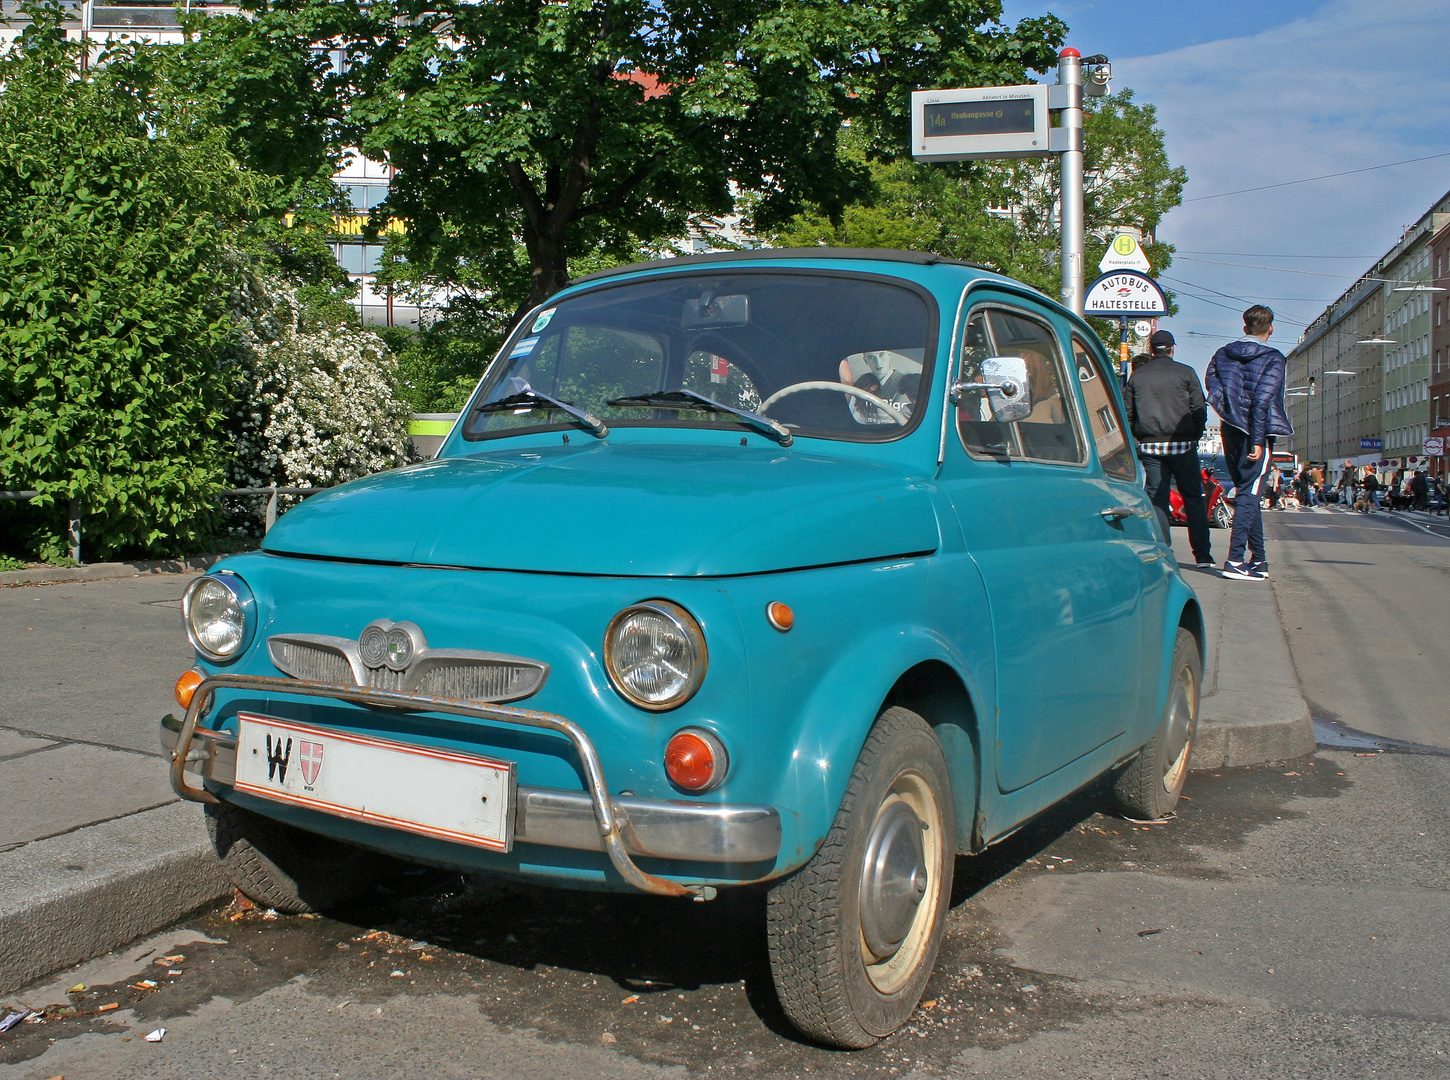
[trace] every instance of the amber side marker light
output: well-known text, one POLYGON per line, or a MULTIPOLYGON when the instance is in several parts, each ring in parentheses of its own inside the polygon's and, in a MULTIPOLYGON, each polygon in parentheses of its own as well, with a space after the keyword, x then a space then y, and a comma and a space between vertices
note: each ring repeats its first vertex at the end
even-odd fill
POLYGON ((174 698, 183 709, 188 709, 198 688, 204 679, 204 675, 199 671, 192 669, 183 673, 176 682, 174 689, 174 698))
POLYGON ((767 605, 766 612, 768 621, 773 628, 782 633, 788 632, 793 627, 794 619, 794 611, 787 605, 780 602, 772 602, 767 605))
POLYGON ((665 768, 670 781, 683 790, 693 793, 703 793, 716 787, 723 781, 728 765, 727 757, 723 744, 712 734, 699 728, 686 728, 674 734, 667 745, 664 760, 665 768))

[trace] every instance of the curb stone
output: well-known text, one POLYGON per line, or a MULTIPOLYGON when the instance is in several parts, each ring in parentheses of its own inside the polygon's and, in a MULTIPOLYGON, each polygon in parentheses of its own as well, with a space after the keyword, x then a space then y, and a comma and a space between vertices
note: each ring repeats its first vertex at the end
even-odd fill
POLYGON ((176 560, 162 560, 84 564, 76 567, 41 567, 30 569, 0 572, 0 587, 113 579, 149 575, 205 571, 226 555, 208 554, 176 560))
POLYGON ((177 802, 29 844, 0 859, 0 993, 6 993, 72 965, 92 959, 149 934, 230 893, 231 886, 208 839, 198 806, 177 802))

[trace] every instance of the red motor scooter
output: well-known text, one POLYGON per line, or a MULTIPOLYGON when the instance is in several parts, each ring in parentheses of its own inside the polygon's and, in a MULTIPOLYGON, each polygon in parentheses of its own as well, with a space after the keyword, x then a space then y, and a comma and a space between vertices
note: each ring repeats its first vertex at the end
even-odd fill
MULTIPOLYGON (((1209 469, 1205 468, 1201 472, 1206 501, 1206 510, 1210 525, 1221 528, 1231 528, 1233 516, 1232 506, 1225 494, 1225 489, 1209 469)), ((1176 487, 1170 491, 1170 504, 1172 523, 1185 526, 1187 522, 1183 506, 1183 501, 1176 487)))

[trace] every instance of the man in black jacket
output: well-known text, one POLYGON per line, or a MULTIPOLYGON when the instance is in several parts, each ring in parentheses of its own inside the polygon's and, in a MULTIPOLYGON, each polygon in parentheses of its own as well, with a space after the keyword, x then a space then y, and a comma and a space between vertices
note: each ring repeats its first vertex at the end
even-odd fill
POLYGON ((1145 470, 1147 491, 1157 510, 1165 538, 1170 535, 1171 518, 1170 501, 1171 484, 1176 483, 1184 505, 1190 543, 1198 567, 1215 567, 1210 548, 1210 534, 1197 447, 1206 425, 1207 409, 1204 393, 1194 369, 1174 360, 1175 340, 1170 331, 1157 330, 1148 341, 1152 356, 1136 366, 1124 390, 1127 415, 1145 470))

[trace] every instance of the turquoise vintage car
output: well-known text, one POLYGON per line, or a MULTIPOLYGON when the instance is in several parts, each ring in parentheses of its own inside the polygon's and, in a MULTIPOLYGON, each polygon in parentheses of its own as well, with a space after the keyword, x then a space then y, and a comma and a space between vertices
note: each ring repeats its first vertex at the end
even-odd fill
POLYGON ((188 588, 183 619, 199 660, 176 687, 185 715, 162 722, 175 790, 204 804, 218 851, 243 893, 293 913, 335 903, 367 884, 383 855, 538 882, 709 899, 720 889, 763 883, 770 956, 782 1006, 801 1031, 827 1044, 860 1048, 898 1028, 918 1003, 943 934, 956 858, 985 848, 1110 769, 1122 807, 1138 819, 1165 816, 1182 792, 1198 706, 1204 622, 1146 499, 1110 363, 1089 325, 1037 291, 980 267, 919 253, 817 249, 708 254, 623 268, 578 280, 519 323, 434 460, 356 481, 315 497, 280 518, 258 551, 227 559, 188 588))

